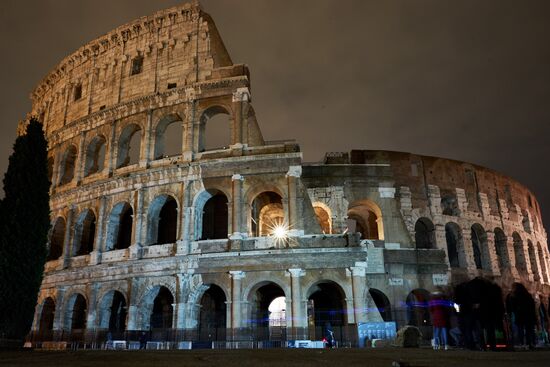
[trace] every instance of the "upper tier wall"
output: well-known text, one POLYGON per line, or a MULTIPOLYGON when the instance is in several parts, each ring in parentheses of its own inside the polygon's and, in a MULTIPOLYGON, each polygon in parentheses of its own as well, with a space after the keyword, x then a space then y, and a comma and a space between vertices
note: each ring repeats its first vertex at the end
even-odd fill
POLYGON ((105 35, 90 42, 63 60, 37 87, 31 94, 32 104, 32 115, 38 116, 44 124, 47 136, 76 120, 101 110, 144 96, 158 94, 170 89, 210 79, 213 69, 233 65, 230 57, 225 48, 210 16, 201 10, 198 3, 194 2, 154 13, 150 16, 143 17, 119 27, 105 35))

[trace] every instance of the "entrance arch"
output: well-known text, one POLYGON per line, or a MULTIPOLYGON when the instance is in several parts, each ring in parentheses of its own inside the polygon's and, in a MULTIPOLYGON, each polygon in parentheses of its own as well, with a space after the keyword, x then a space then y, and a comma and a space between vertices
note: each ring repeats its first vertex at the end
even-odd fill
POLYGON ((149 245, 160 244, 167 244, 176 242, 177 236, 178 210, 178 205, 175 199, 169 195, 162 195, 155 198, 150 205, 148 216, 148 237, 147 242, 149 245))
POLYGON ((347 323, 347 311, 344 291, 337 283, 328 280, 321 281, 312 286, 308 292, 308 322, 311 340, 320 340, 328 336, 329 330, 333 332, 334 340, 338 341, 342 341, 344 336, 344 327, 347 323))
POLYGON ((407 297, 406 301, 407 309, 407 324, 418 327, 425 339, 431 339, 432 327, 431 317, 429 311, 429 307, 428 303, 430 299, 430 293, 424 289, 417 288, 411 291, 407 297))
POLYGON ((155 329, 160 330, 172 329, 173 319, 173 310, 174 298, 172 294, 168 288, 161 286, 153 302, 152 310, 150 316, 150 326, 151 330, 155 331, 155 329))
POLYGON ((282 302, 286 302, 285 294, 282 288, 274 282, 263 282, 255 286, 255 290, 251 291, 249 298, 250 310, 251 315, 250 319, 252 331, 255 340, 286 340, 286 319, 284 324, 272 322, 273 318, 270 315, 270 307, 275 299, 282 297, 285 298, 282 302))
POLYGON ((53 328, 53 324, 55 315, 55 308, 56 306, 54 300, 49 296, 43 303, 40 317, 39 330, 39 336, 41 340, 51 340, 53 328))
POLYGON ((386 295, 381 291, 377 289, 371 288, 369 290, 369 294, 373 301, 384 322, 388 322, 393 320, 390 301, 386 295))
POLYGON ((278 193, 271 191, 265 191, 256 196, 252 202, 251 209, 251 229, 252 235, 256 237, 272 235, 276 226, 288 226, 285 220, 285 215, 283 207, 282 198, 278 193))
POLYGON ((219 286, 211 285, 204 293, 201 299, 199 320, 197 333, 199 341, 222 341, 226 339, 227 319, 227 300, 224 291, 219 286))
POLYGON ((127 305, 125 296, 119 291, 114 290, 108 292, 103 298, 100 304, 100 316, 99 327, 103 329, 108 329, 112 334, 114 338, 122 337, 124 332, 126 329, 127 305))

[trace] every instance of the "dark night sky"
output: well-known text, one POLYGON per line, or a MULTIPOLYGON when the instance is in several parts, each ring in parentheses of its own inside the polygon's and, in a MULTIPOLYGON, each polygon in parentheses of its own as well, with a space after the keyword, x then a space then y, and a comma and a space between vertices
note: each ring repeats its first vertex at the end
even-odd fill
MULTIPOLYGON (((235 63, 247 63, 251 68, 253 103, 265 138, 271 140, 294 138, 301 144, 305 161, 319 161, 326 151, 348 151, 353 148, 398 150, 458 159, 489 167, 515 178, 531 189, 540 200, 546 224, 550 223, 550 142, 550 1, 461 0, 347 1, 203 0, 203 8, 212 15, 235 63)), ((0 5, 0 44, 2 49, 0 89, 0 175, 5 172, 18 121, 30 110, 29 92, 61 59, 89 41, 128 21, 182 2, 163 0, 43 0, 39 1, 1 0, 0 5)))

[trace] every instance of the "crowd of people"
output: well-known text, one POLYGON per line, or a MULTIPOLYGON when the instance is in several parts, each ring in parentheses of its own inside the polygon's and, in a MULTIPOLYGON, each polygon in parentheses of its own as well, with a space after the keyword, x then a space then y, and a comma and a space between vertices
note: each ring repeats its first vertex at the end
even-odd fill
POLYGON ((539 343, 548 343, 547 314, 543 304, 538 309, 538 324, 537 320, 537 310, 534 299, 524 286, 519 283, 514 283, 510 293, 504 301, 501 289, 498 285, 478 277, 455 288, 453 297, 448 296, 443 292, 433 292, 428 303, 433 329, 433 349, 448 349, 452 341, 453 346, 476 350, 496 350, 498 346, 510 347, 514 345, 532 349, 539 343))

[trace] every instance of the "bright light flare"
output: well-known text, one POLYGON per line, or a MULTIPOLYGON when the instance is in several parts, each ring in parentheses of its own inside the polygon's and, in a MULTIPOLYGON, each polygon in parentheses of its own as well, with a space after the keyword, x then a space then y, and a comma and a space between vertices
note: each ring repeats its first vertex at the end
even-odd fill
POLYGON ((288 234, 288 231, 286 227, 282 225, 278 225, 273 228, 272 234, 276 239, 281 240, 287 238, 288 234))

